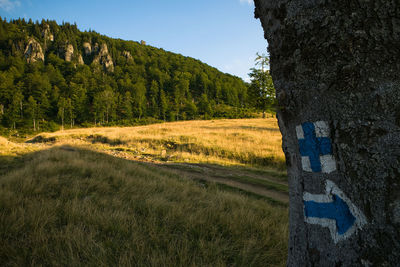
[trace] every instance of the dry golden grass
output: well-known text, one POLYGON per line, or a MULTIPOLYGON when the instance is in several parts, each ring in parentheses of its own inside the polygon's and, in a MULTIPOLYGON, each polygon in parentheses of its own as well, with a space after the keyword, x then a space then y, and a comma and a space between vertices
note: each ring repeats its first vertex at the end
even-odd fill
POLYGON ((78 129, 40 134, 27 143, 14 143, 0 137, 0 262, 6 266, 42 265, 99 266, 113 265, 132 266, 285 266, 286 262, 288 231, 288 208, 279 199, 264 195, 222 182, 228 180, 262 189, 268 193, 272 191, 282 196, 287 195, 287 185, 285 181, 284 158, 281 149, 281 136, 275 119, 248 119, 240 120, 191 121, 159 124, 139 127, 78 129), (157 164, 167 161, 174 164, 157 164), (278 202, 267 201, 272 198, 278 202))
POLYGON ((202 184, 178 176, 174 173, 151 164, 135 162, 75 147, 64 146, 51 148, 22 156, 5 174, 0 174, 0 260, 3 266, 144 266, 285 266, 286 262, 288 230, 287 207, 221 189, 214 184, 202 184))
POLYGON ((35 144, 31 144, 17 143, 10 141, 5 138, 0 136, 0 156, 15 156, 29 153, 37 150, 40 149, 41 145, 35 144))
POLYGON ((281 136, 275 118, 263 119, 220 120, 208 121, 188 121, 136 127, 126 127, 74 129, 52 133, 41 134, 42 139, 55 140, 59 144, 88 145, 103 150, 122 151, 129 154, 148 159, 175 162, 208 163, 224 165, 249 165, 266 168, 272 168, 281 171, 285 171, 284 155, 281 148, 281 136))

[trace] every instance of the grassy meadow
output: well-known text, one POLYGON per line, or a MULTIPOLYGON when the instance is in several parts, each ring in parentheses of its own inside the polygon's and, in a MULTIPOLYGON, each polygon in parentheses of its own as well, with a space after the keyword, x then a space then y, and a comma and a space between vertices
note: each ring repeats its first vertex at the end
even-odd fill
POLYGON ((108 150, 115 150, 162 161, 204 163, 208 163, 224 165, 248 165, 285 172, 284 155, 281 148, 281 135, 277 126, 276 119, 268 119, 225 120, 203 121, 188 121, 133 127, 92 128, 67 130, 59 132, 40 135, 32 140, 39 142, 51 142, 81 144, 87 143, 96 144, 97 148, 108 150))
POLYGON ((139 127, 75 129, 37 135, 24 143, 15 143, 0 137, 0 260, 5 266, 40 265, 102 266, 106 265, 173 266, 284 266, 286 262, 288 230, 287 186, 280 134, 278 130, 276 120, 272 119, 193 121, 159 124, 139 127))

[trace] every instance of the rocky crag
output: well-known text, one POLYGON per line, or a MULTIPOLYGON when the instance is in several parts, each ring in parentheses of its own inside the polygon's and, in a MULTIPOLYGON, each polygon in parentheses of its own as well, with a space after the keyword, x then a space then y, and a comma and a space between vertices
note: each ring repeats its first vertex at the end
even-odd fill
POLYGON ((41 60, 39 61, 44 61, 44 55, 42 47, 40 43, 33 38, 29 38, 27 42, 27 44, 24 51, 24 55, 28 63, 32 63, 41 60))
MULTIPOLYGON (((114 62, 108 50, 108 47, 106 43, 94 43, 93 45, 89 42, 83 42, 82 49, 78 49, 67 40, 65 43, 58 48, 59 54, 66 61, 75 63, 75 65, 81 65, 85 64, 83 56, 90 57, 91 61, 89 63, 97 64, 102 66, 105 71, 114 72, 114 62)), ((42 31, 43 42, 42 43, 34 37, 27 37, 26 41, 22 41, 14 46, 18 50, 22 50, 26 60, 29 63, 33 63, 39 61, 45 61, 46 52, 54 41, 54 35, 51 31, 49 25, 45 24, 42 31)), ((123 56, 128 59, 132 59, 131 53, 125 50, 123 56)))

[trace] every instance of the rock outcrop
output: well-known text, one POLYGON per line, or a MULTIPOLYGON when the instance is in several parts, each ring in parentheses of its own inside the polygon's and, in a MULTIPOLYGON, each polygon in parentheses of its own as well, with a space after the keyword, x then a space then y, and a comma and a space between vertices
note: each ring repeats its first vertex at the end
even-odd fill
POLYGON ((74 49, 73 45, 69 44, 67 46, 66 44, 65 51, 65 61, 70 62, 72 61, 74 53, 74 49))
POLYGON ((83 65, 84 63, 84 62, 83 58, 81 54, 78 54, 78 64, 83 65))
MULTIPOLYGON (((107 45, 105 43, 103 44, 102 44, 99 52, 95 57, 93 61, 93 62, 101 65, 108 71, 113 72, 114 70, 114 64, 112 59, 110 55, 109 54, 107 45)), ((96 44, 95 47, 98 46, 98 44, 96 44)))
POLYGON ((64 55, 65 61, 69 62, 74 61, 75 63, 75 61, 80 65, 81 65, 85 64, 83 60, 82 55, 74 51, 74 46, 71 44, 69 44, 65 46, 65 50, 64 55))
POLYGON ((81 54, 80 54, 75 51, 74 52, 74 48, 72 44, 69 44, 65 46, 65 50, 64 55, 65 61, 69 62, 73 61, 79 63, 77 64, 83 65, 84 63, 83 59, 81 54))
POLYGON ((39 42, 34 39, 35 38, 31 38, 28 40, 28 44, 26 46, 24 53, 24 55, 28 63, 32 63, 40 60, 43 61, 44 61, 44 55, 43 50, 39 42))
POLYGON ((130 52, 128 51, 123 51, 122 55, 128 60, 132 59, 132 56, 130 52))
POLYGON ((83 43, 84 52, 86 56, 88 56, 92 54, 92 47, 90 43, 88 42, 84 42, 86 43, 83 43))

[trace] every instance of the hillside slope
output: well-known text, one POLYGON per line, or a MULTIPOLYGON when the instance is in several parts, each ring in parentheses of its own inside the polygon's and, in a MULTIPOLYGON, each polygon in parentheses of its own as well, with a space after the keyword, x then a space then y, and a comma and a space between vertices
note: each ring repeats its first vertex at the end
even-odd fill
POLYGON ((0 123, 5 127, 19 128, 24 126, 36 129, 45 126, 49 127, 48 122, 52 121, 61 124, 80 124, 89 122, 97 124, 126 123, 148 117, 163 120, 178 120, 202 117, 241 117, 249 115, 244 108, 252 106, 247 91, 248 87, 240 78, 225 74, 195 59, 172 53, 141 43, 109 38, 93 31, 87 32, 78 31, 77 25, 66 23, 59 25, 54 21, 33 22, 22 19, 7 22, 0 18, 0 123))

